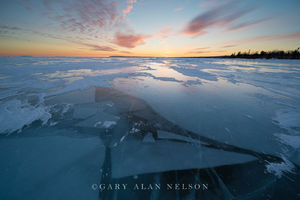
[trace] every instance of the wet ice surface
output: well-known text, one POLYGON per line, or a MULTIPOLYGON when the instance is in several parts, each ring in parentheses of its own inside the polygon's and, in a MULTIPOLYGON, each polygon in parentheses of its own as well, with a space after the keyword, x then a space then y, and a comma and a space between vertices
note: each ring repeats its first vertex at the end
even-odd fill
POLYGON ((300 192, 297 186, 300 182, 299 174, 300 154, 300 62, 287 60, 198 59, 170 58, 37 58, 25 57, 9 58, 1 57, 0 62, 0 133, 0 178, 0 199, 125 199, 198 199, 230 199, 234 198, 265 199, 299 199, 300 192), (174 183, 199 185, 208 183, 208 189, 194 189, 166 190, 165 185, 174 183), (92 189, 96 184, 128 184, 127 190, 106 190, 92 189), (133 190, 133 185, 142 183, 147 186, 161 184, 161 190, 133 190))

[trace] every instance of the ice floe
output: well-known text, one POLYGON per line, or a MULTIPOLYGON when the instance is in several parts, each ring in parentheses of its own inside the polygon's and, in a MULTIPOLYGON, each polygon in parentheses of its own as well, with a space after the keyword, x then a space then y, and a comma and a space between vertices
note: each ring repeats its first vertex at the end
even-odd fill
POLYGON ((284 158, 284 161, 279 163, 268 163, 266 166, 266 170, 270 173, 272 173, 279 178, 281 178, 284 174, 289 173, 294 173, 293 170, 295 167, 290 161, 284 158))
POLYGON ((1 104, 0 105, 0 119, 1 123, 0 128, 0 133, 10 133, 19 130, 21 130, 24 126, 29 125, 33 122, 37 120, 41 120, 42 124, 46 124, 51 117, 51 115, 49 112, 49 108, 48 108, 43 105, 41 105, 33 106, 26 102, 23 102, 19 100, 16 99, 14 100, 7 101, 1 104))

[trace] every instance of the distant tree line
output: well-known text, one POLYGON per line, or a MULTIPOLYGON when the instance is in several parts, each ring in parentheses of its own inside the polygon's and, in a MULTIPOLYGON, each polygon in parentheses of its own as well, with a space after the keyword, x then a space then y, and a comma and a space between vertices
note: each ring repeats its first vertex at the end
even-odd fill
POLYGON ((281 59, 300 59, 300 51, 299 53, 300 46, 298 49, 294 50, 283 51, 281 50, 266 51, 262 51, 258 52, 259 51, 254 52, 250 52, 250 50, 247 52, 242 52, 234 53, 229 56, 224 56, 227 58, 247 58, 252 59, 261 58, 270 59, 274 58, 281 59))

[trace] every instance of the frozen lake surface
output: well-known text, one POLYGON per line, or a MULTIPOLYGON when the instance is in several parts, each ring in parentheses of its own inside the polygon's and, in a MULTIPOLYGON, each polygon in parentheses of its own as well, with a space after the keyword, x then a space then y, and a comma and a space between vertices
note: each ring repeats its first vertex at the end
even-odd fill
POLYGON ((0 199, 177 199, 295 199, 300 198, 300 175, 299 171, 300 159, 300 60, 266 60, 191 58, 87 58, 61 57, 0 57, 0 188, 0 199), (202 185, 201 189, 168 189, 163 186, 176 183, 183 184, 202 185), (127 190, 109 189, 108 184, 128 184, 127 190), (145 184, 149 188, 133 190, 135 184, 145 184), (161 188, 152 190, 149 185, 161 184, 161 188), (98 189, 101 184, 106 185, 106 189, 98 189))

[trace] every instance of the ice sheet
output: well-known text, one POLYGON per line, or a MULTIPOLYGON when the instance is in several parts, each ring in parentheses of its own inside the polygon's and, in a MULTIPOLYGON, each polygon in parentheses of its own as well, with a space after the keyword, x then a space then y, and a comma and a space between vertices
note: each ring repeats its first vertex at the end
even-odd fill
MULTIPOLYGON (((86 157, 86 163, 96 166, 94 158, 98 159, 97 170, 103 162, 112 167, 111 176, 117 178, 157 172, 190 169, 195 168, 199 169, 224 166, 233 167, 236 163, 248 167, 249 162, 258 159, 265 171, 283 179, 287 175, 295 173, 300 161, 299 152, 300 110, 300 62, 296 60, 263 60, 196 58, 83 58, 61 57, 0 57, 0 114, 1 154, 2 160, 9 160, 2 170, 11 170, 11 175, 15 174, 24 181, 35 172, 28 169, 39 159, 46 165, 55 165, 52 172, 59 168, 65 173, 52 182, 58 185, 41 191, 39 198, 49 194, 66 182, 73 182, 72 189, 85 186, 76 183, 86 178, 91 183, 97 175, 88 173, 83 163, 77 164, 77 155, 90 152, 92 147, 99 151, 86 157), (61 156, 71 160, 55 160, 57 155, 69 147, 73 149, 61 156), (13 148, 24 151, 24 162, 13 148), (76 166, 66 171, 64 166, 74 161, 76 166), (97 149, 94 139, 100 140, 104 143, 97 149), (57 148, 52 152, 45 149, 49 144, 57 148), (58 135, 49 137, 54 129, 60 129, 58 135), (273 155, 281 161, 267 161, 273 155), (20 173, 19 165, 24 166, 25 174, 20 173), (194 138, 188 137, 189 132, 195 133, 194 138), (29 150, 32 145, 36 147, 34 152, 29 150), (48 160, 45 155, 49 155, 53 163, 48 160)), ((24 190, 20 189, 20 195, 26 194, 41 181, 36 176, 24 190)), ((43 166, 32 167, 40 172, 43 166)), ((8 185, 14 184, 11 179, 8 185)), ((9 176, 1 176, 8 180, 9 176)), ((2 186, 7 181, 1 181, 2 186)))
POLYGON ((183 169, 204 168, 208 168, 214 166, 227 165, 237 163, 235 162, 242 163, 256 160, 252 156, 235 153, 227 152, 211 149, 205 147, 179 143, 164 141, 141 143, 139 142, 130 141, 121 143, 118 147, 112 149, 112 178, 118 178, 140 174, 183 169))
POLYGON ((66 134, 66 130, 62 131, 52 130, 50 134, 53 136, 41 137, 14 138, 6 139, 1 138, 0 143, 0 159, 4 161, 0 166, 0 177, 1 175, 0 185, 2 189, 0 195, 1 199, 49 199, 82 199, 86 198, 93 199, 98 199, 98 194, 91 189, 91 184, 101 182, 100 169, 104 159, 104 154, 105 150, 100 140, 95 138, 76 138, 60 136, 60 132, 66 134))

